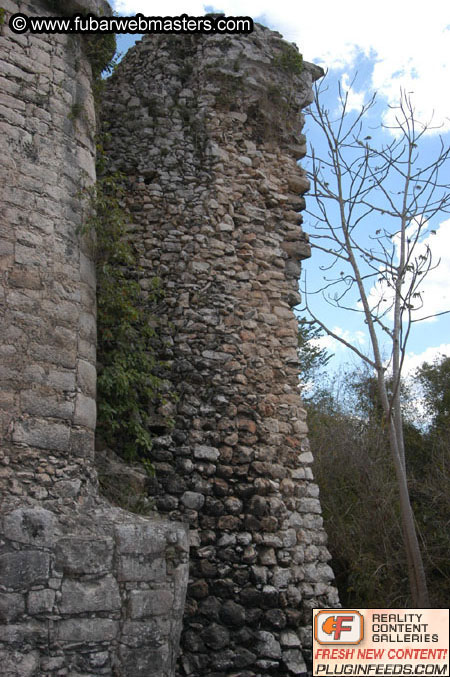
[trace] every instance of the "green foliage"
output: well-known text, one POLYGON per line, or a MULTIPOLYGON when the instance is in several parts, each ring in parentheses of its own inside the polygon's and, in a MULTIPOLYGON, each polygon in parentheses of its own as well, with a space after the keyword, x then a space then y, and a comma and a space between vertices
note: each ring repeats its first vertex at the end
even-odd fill
MULTIPOLYGON (((349 392, 352 396, 353 402, 352 403, 353 411, 362 417, 371 421, 375 424, 383 427, 386 426, 386 417, 383 408, 379 392, 378 380, 371 369, 365 364, 362 369, 357 369, 353 370, 352 375, 348 383, 349 392)), ((400 400, 405 404, 409 401, 411 396, 407 384, 403 381, 400 382, 400 400)), ((390 402, 392 401, 394 389, 393 377, 385 376, 387 394, 390 402)), ((408 412, 404 409, 403 414, 404 422, 408 417, 408 412)))
POLYGON ((311 380, 318 371, 326 366, 333 355, 329 354, 325 348, 320 348, 315 341, 323 336, 323 332, 311 322, 304 318, 299 320, 298 331, 298 350, 300 365, 300 376, 302 383, 306 383, 311 380))
POLYGON ((216 102, 219 106, 228 110, 233 110, 236 106, 236 102, 239 100, 242 93, 243 86, 242 75, 229 73, 219 70, 213 69, 212 67, 206 70, 207 76, 213 79, 215 87, 220 87, 220 91, 216 95, 216 102))
MULTIPOLYGON (((117 59, 116 54, 116 35, 112 33, 110 34, 87 34, 83 35, 83 42, 86 54, 91 64, 92 71, 94 82, 100 81, 102 72, 111 73, 113 70, 117 59)), ((47 7, 54 15, 63 16, 73 16, 73 9, 63 0, 44 0, 44 3, 47 7)))
POLYGON ((89 34, 84 36, 84 45, 86 54, 90 62, 94 79, 99 79, 102 73, 112 73, 114 69, 117 60, 116 49, 116 35, 112 34, 89 34))
POLYGON ((281 47, 281 53, 273 58, 273 64, 289 74, 296 75, 301 75, 303 68, 303 57, 293 45, 283 44, 281 47))
POLYGON ((274 104, 280 104, 282 101, 282 91, 278 84, 270 83, 267 87, 266 93, 269 101, 274 104))
POLYGON ((432 420, 432 430, 450 430, 450 357, 440 356, 431 364, 425 362, 417 371, 416 375, 423 389, 427 411, 432 420))
MULTIPOLYGON (((120 55, 116 53, 117 43, 115 33, 106 34, 82 34, 82 44, 86 55, 91 65, 93 79, 92 86, 96 106, 98 107, 103 89, 103 85, 102 74, 111 74, 115 68, 120 55)), ((60 16, 73 16, 73 11, 69 9, 67 3, 63 0, 44 0, 45 5, 52 14, 60 16)), ((72 113, 70 119, 76 119, 77 115, 72 113)), ((78 62, 75 61, 75 70, 78 70, 78 62)))
POLYGON ((69 112, 68 118, 73 121, 79 119, 82 113, 83 109, 83 104, 79 102, 75 102, 71 107, 70 114, 69 112))
MULTIPOLYGON (((315 460, 314 473, 320 488, 325 527, 329 537, 329 548, 342 604, 348 608, 407 607, 411 604, 408 587, 407 567, 403 550, 397 546, 402 538, 397 486, 389 448, 387 432, 370 375, 353 368, 344 375, 318 385, 313 396, 306 402, 311 445, 315 460)), ((448 516, 450 512, 450 436, 432 435, 407 420, 404 425, 405 450, 409 489, 422 547, 432 606, 439 609, 450 595, 450 564, 448 558, 450 543, 448 516)), ((407 388, 402 388, 402 397, 407 399, 409 395, 407 388)))
POLYGON ((6 12, 5 8, 1 7, 0 8, 0 27, 4 25, 6 16, 6 12))
POLYGON ((344 412, 338 399, 330 392, 325 397, 323 393, 320 398, 307 405, 311 445, 315 458, 314 473, 321 491, 321 500, 325 525, 329 538, 329 549, 333 559, 332 563, 341 600, 344 605, 360 604, 366 608, 377 607, 376 601, 387 600, 396 595, 406 598, 407 587, 397 581, 403 566, 402 555, 395 547, 401 537, 400 527, 397 516, 392 514, 392 504, 386 497, 395 494, 395 481, 388 451, 372 429, 367 429, 360 421, 344 412))
MULTIPOLYGON (((159 341, 152 315, 156 305, 162 297, 159 281, 155 279, 151 290, 144 299, 139 281, 140 272, 133 249, 126 236, 126 213, 122 206, 124 196, 122 175, 116 174, 104 176, 86 193, 90 207, 90 217, 84 229, 85 234, 94 250, 97 276, 98 330, 97 356, 98 360, 98 436, 104 443, 112 448, 127 461, 149 459, 152 444, 149 427, 152 408, 160 402, 165 385, 162 375, 163 364, 157 357, 156 352, 159 341)), ((102 153, 98 154, 102 166, 102 153)))

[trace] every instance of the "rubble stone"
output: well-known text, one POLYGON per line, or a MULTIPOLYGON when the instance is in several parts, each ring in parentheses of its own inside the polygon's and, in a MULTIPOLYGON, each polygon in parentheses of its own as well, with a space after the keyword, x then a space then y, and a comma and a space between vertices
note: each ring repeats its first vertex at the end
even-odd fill
POLYGON ((153 276, 161 279, 165 296, 153 321, 166 341, 164 356, 169 362, 164 376, 177 396, 171 414, 174 424, 153 441, 156 475, 152 490, 159 511, 191 525, 190 581, 183 623, 183 651, 177 675, 210 676, 248 667, 249 676, 300 674, 303 669, 302 645, 299 638, 304 603, 327 607, 335 597, 328 553, 313 548, 323 547, 324 538, 318 493, 309 467, 313 459, 307 443, 307 427, 298 387, 297 323, 292 307, 299 302, 298 281, 301 260, 310 255, 308 240, 300 225, 309 181, 297 162, 305 153, 302 108, 312 101, 312 82, 321 74, 318 68, 305 62, 301 74, 277 68, 281 51, 288 48, 279 35, 257 24, 252 35, 145 36, 124 58, 107 84, 102 115, 109 137, 106 149, 110 171, 120 171, 125 177, 125 203, 129 216, 129 234, 139 258, 141 289, 150 290, 153 276), (306 584, 314 585, 311 600, 303 591, 306 584))

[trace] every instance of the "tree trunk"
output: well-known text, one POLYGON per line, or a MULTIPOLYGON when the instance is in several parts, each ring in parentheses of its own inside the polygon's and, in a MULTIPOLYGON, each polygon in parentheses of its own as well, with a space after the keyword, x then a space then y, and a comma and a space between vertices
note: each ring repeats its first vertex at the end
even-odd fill
MULTIPOLYGON (((416 531, 413 511, 410 502, 405 468, 402 462, 404 455, 399 448, 399 443, 396 434, 396 426, 391 415, 388 421, 389 428, 390 446, 395 468, 399 490, 400 504, 402 523, 403 536, 408 564, 408 571, 412 601, 415 608, 429 608, 430 604, 423 562, 416 531)), ((401 438, 400 443, 403 444, 403 438, 401 438)))

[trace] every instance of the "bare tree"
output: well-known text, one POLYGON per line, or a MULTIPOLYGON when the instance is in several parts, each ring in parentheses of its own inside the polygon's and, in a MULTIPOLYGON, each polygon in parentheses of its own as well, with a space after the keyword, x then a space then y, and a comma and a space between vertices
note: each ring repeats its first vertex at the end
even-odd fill
POLYGON ((322 286, 313 292, 304 285, 305 308, 320 327, 355 353, 375 371, 397 480, 411 595, 415 607, 429 607, 426 579, 408 489, 400 396, 400 382, 408 339, 414 324, 424 319, 423 279, 438 264, 424 240, 430 234, 429 223, 433 218, 450 211, 450 190, 448 165, 450 150, 442 141, 431 163, 420 164, 420 145, 425 134, 435 128, 417 121, 410 95, 402 91, 399 105, 391 108, 395 123, 390 127, 383 125, 388 142, 377 148, 365 130, 368 113, 375 107, 375 94, 357 113, 349 112, 349 91, 339 87, 340 112, 335 117, 320 102, 320 85, 310 115, 322 134, 328 151, 319 159, 313 149, 310 175, 313 185, 312 207, 307 212, 315 218, 315 226, 311 235, 312 246, 328 255, 322 286), (313 293, 319 293, 334 307, 361 314, 370 337, 370 352, 366 355, 359 345, 334 332, 323 317, 316 316, 313 306, 313 293), (447 182, 440 179, 444 167, 447 172, 447 182), (387 377, 392 385, 387 389, 387 377))

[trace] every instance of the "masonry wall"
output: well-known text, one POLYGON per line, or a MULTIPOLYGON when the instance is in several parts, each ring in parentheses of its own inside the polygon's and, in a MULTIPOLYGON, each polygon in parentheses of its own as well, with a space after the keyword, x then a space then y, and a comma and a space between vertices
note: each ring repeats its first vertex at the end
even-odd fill
MULTIPOLYGON (((0 672, 7 677, 25 677, 49 675, 112 675, 168 677, 173 674, 187 579, 188 540, 185 525, 143 519, 110 506, 98 497, 94 457, 96 365, 95 268, 79 232, 86 214, 78 192, 95 181, 95 118, 90 66, 80 36, 13 34, 5 24, 0 28, 0 178, 1 182, 0 231, 1 310, 0 351, 0 672)), ((29 15, 51 14, 45 2, 4 2, 6 25, 10 14, 19 11, 29 15)), ((86 0, 64 3, 64 11, 109 12, 106 2, 86 0)))
POLYGON ((299 73, 297 52, 273 32, 258 25, 250 36, 147 36, 128 53, 109 82, 103 109, 104 123, 110 135, 110 169, 125 172, 130 235, 140 255, 142 289, 147 291, 155 276, 160 277, 166 295, 158 319, 166 340, 167 377, 178 395, 177 405, 165 404, 155 414, 155 480, 153 492, 159 511, 189 524, 191 543, 190 583, 185 611, 179 675, 218 677, 248 677, 305 675, 310 658, 311 608, 337 604, 317 489, 313 479, 305 416, 298 390, 297 324, 293 309, 299 302, 298 281, 301 260, 310 254, 300 214, 309 184, 297 162, 305 153, 301 109, 311 101, 311 83, 321 72, 307 63, 299 73), (175 427, 163 429, 166 416, 173 416, 175 427))

